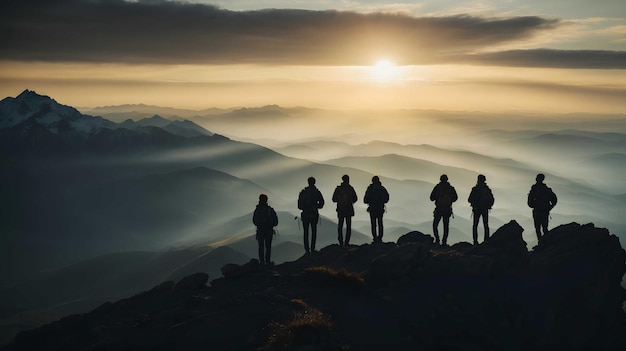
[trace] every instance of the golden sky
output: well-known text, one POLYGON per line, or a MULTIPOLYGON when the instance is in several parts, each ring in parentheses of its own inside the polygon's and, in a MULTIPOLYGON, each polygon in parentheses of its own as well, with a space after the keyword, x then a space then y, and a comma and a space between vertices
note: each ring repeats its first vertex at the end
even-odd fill
POLYGON ((271 104, 339 109, 426 109, 492 111, 519 110, 557 112, 625 113, 626 101, 626 19, 608 11, 620 3, 611 0, 595 1, 555 2, 563 7, 537 5, 533 14, 525 1, 487 1, 479 2, 441 1, 437 7, 423 3, 398 3, 393 7, 377 1, 357 1, 350 7, 339 1, 261 1, 207 2, 94 0, 24 0, 1 2, 0 9, 0 96, 15 96, 27 88, 71 106, 84 107, 140 103, 194 109, 214 107, 259 106, 271 104))

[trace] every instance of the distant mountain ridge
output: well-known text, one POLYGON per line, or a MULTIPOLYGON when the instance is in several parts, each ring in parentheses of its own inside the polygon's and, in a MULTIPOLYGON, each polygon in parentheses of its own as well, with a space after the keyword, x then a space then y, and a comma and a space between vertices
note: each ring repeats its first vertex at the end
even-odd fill
MULTIPOLYGON (((316 142, 293 142, 285 149, 302 155, 313 152, 321 156, 315 163, 308 157, 288 157, 258 144, 256 140, 269 140, 284 131, 297 135, 299 119, 314 110, 286 109, 278 106, 220 111, 211 117, 191 118, 204 121, 205 129, 192 122, 158 113, 119 123, 108 121, 113 127, 100 127, 101 118, 73 112, 47 97, 29 91, 24 93, 40 109, 22 107, 12 98, 6 98, 7 111, 29 117, 14 125, 0 129, 0 160, 9 165, 0 169, 0 274, 0 294, 32 277, 42 269, 65 266, 112 252, 185 249, 190 245, 207 245, 218 241, 248 257, 257 255, 250 214, 261 192, 266 193, 281 216, 276 244, 276 260, 297 260, 302 253, 301 228, 295 203, 297 192, 306 185, 306 178, 314 174, 328 204, 321 210, 322 219, 317 242, 331 245, 337 240, 336 213, 329 196, 344 174, 349 174, 359 196, 352 228, 355 232, 368 233, 371 225, 361 197, 375 172, 393 196, 385 215, 385 241, 391 241, 412 230, 431 231, 433 206, 427 199, 440 171, 452 175, 460 199, 455 205, 455 217, 451 222, 451 244, 470 239, 471 210, 465 200, 478 172, 485 172, 497 198, 490 220, 492 228, 514 217, 525 228, 524 239, 532 246, 535 242, 531 214, 525 203, 525 196, 537 172, 544 171, 559 195, 559 204, 552 214, 551 226, 574 221, 601 224, 620 237, 624 237, 623 209, 626 202, 620 170, 623 154, 618 152, 594 156, 568 174, 553 174, 553 167, 539 168, 518 159, 514 151, 498 155, 431 145, 415 137, 417 145, 383 141, 349 144, 349 133, 333 142, 331 137, 324 135, 316 142), (589 164, 598 164, 616 184, 619 196, 590 187, 581 173, 589 164), (242 142, 209 132, 214 124, 232 131, 245 126, 250 134, 258 131, 259 138, 242 142), (329 159, 363 155, 350 163, 329 159)), ((618 145, 625 135, 614 133, 597 138, 603 148, 618 145)), ((329 132, 334 131, 342 115, 332 113, 312 127, 331 121, 329 132)), ((505 141, 511 139, 522 140, 552 133, 541 132, 534 134, 506 135, 505 141)), ((370 235, 354 235, 356 244, 369 243, 370 235)), ((31 296, 47 293, 35 281, 31 296)), ((197 271, 216 270, 206 261, 201 262, 197 271)), ((580 135, 594 146, 594 134, 585 132, 580 135)), ((589 168, 590 178, 598 177, 600 170, 589 168)), ((161 278, 177 269, 168 267, 169 272, 154 272, 161 278)), ((541 157, 541 147, 533 152, 541 157)), ((372 246, 364 245, 366 253, 372 246)))
POLYGON ((0 101, 0 147, 25 152, 32 150, 39 152, 96 150, 105 151, 109 148, 117 150, 121 148, 145 148, 148 144, 153 146, 198 143, 194 138, 214 136, 211 132, 188 120, 180 120, 172 121, 156 115, 138 122, 128 121, 116 123, 103 118, 82 114, 77 109, 60 104, 47 96, 40 95, 33 91, 26 90, 14 98, 8 97, 0 101))
POLYGON ((73 107, 59 104, 53 99, 47 96, 39 95, 35 91, 26 90, 14 98, 8 97, 0 101, 0 130, 15 127, 29 119, 38 123, 52 133, 56 134, 72 130, 89 133, 101 128, 113 128, 116 124, 100 117, 85 116, 73 107))

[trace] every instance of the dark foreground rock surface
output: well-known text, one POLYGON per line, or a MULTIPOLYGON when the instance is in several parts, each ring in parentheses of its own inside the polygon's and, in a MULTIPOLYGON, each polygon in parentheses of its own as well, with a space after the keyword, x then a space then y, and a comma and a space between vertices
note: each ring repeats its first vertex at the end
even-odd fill
POLYGON ((477 246, 461 243, 448 247, 435 246, 431 237, 417 232, 407 234, 395 242, 341 248, 334 244, 316 253, 269 269, 260 269, 255 259, 243 266, 228 265, 223 268, 225 278, 215 279, 207 286, 208 276, 198 273, 176 283, 167 282, 134 297, 103 305, 89 313, 71 316, 33 330, 20 333, 4 350, 374 350, 626 350, 626 317, 622 308, 626 295, 620 284, 626 270, 626 255, 617 238, 604 229, 573 223, 555 228, 530 253, 522 239, 522 228, 514 220, 495 232, 491 240, 477 246))

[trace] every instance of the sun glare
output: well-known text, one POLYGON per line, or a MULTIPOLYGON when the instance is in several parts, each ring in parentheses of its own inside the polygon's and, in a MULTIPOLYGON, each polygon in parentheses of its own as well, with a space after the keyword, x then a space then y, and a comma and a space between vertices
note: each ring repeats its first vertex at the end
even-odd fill
POLYGON ((398 68, 392 61, 386 59, 382 59, 377 62, 372 66, 373 78, 378 81, 391 81, 399 79, 398 68))

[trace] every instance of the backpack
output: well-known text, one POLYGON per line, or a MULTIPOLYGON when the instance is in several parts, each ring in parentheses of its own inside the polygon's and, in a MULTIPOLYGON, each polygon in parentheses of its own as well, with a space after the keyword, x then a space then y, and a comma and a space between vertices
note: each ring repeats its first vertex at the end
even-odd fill
POLYGON ((389 195, 385 188, 381 185, 377 184, 371 184, 368 188, 366 195, 365 202, 371 205, 376 206, 381 206, 389 201, 389 195))
POLYGON ((438 197, 436 198, 435 203, 436 208, 447 209, 452 207, 452 203, 456 200, 453 187, 447 184, 445 185, 440 185, 438 197))
POLYGON ((298 199, 298 208, 305 212, 317 212, 317 208, 322 208, 323 204, 323 200, 318 203, 318 192, 316 188, 312 187, 305 187, 300 193, 298 199))
POLYGON ((352 208, 353 200, 350 188, 341 186, 337 186, 337 196, 336 200, 337 204, 337 210, 340 211, 348 211, 352 208))
POLYGON ((269 206, 263 207, 257 209, 256 216, 256 223, 258 227, 263 228, 267 228, 277 226, 278 222, 277 216, 273 208, 269 206))
POLYGON ((492 208, 495 201, 493 194, 490 188, 486 186, 480 190, 480 195, 478 201, 478 209, 483 210, 487 210, 492 208))
POLYGON ((528 206, 535 209, 542 210, 547 210, 551 209, 556 202, 556 196, 552 189, 543 184, 540 186, 534 185, 531 190, 528 196, 528 206))

